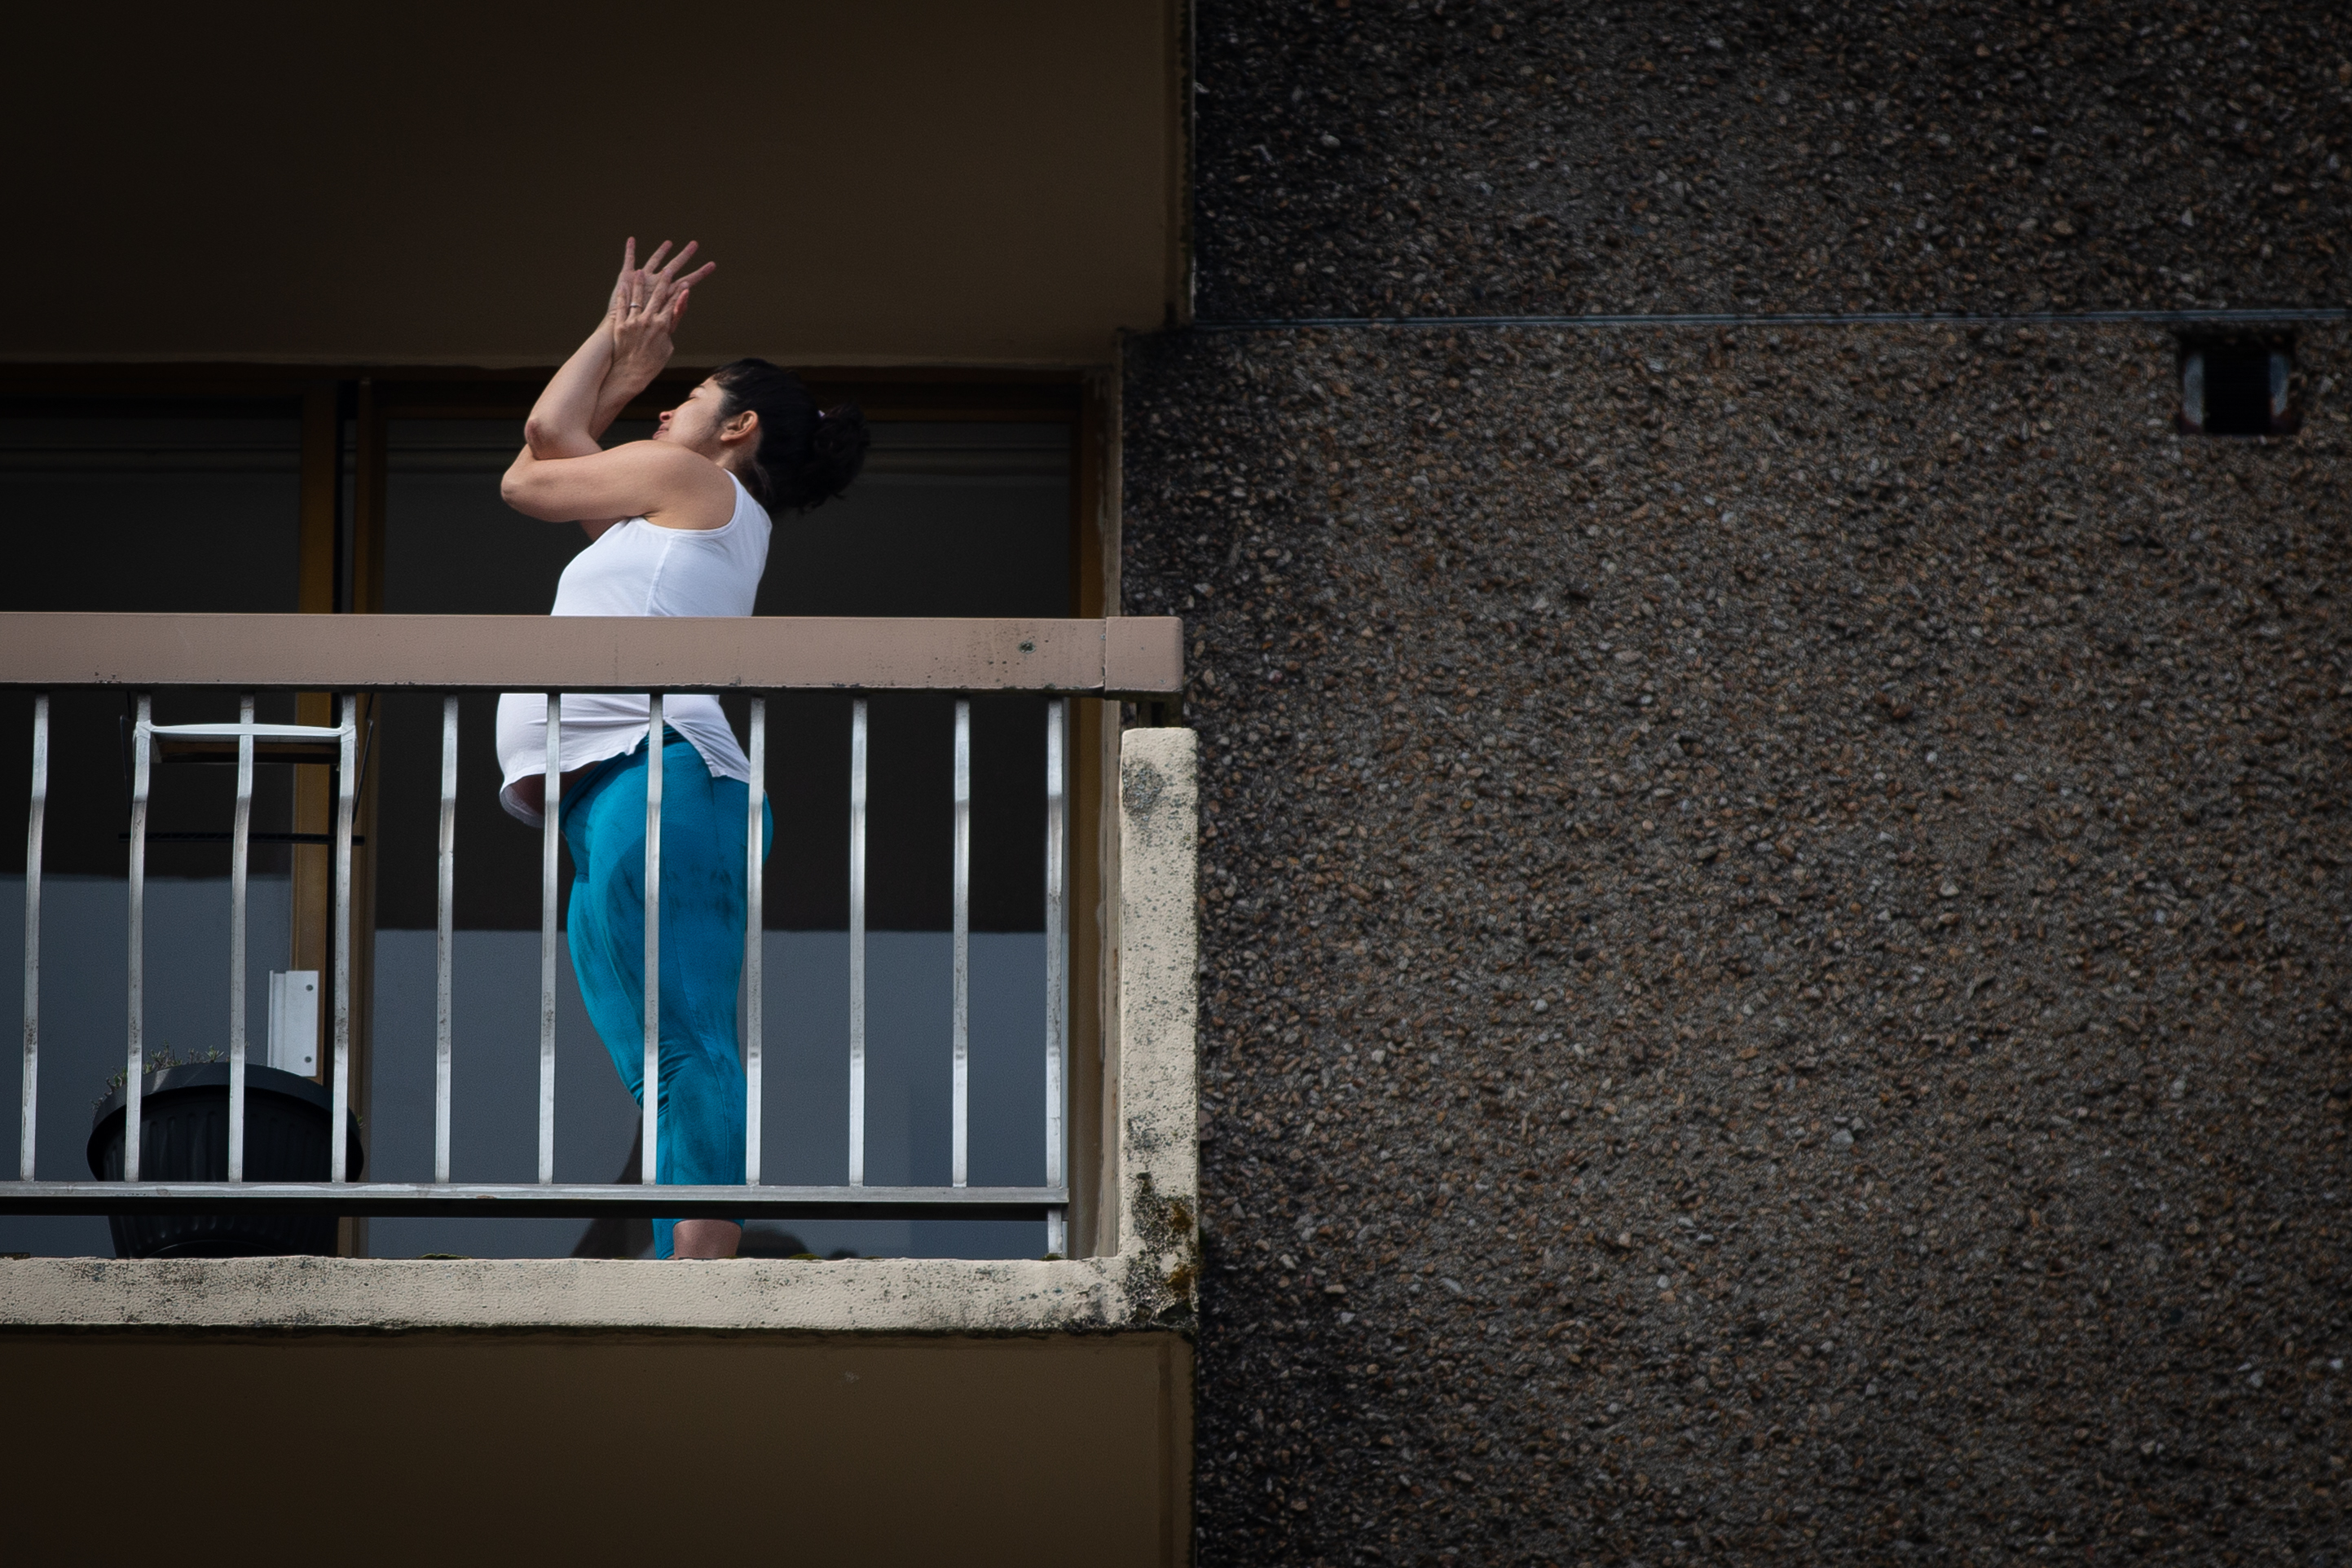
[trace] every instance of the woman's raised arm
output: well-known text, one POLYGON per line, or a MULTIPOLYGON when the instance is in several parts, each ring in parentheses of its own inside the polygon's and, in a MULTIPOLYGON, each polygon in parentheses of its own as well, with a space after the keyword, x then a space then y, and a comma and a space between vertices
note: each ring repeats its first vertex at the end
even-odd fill
POLYGON ((526 449, 509 468, 500 485, 501 499, 525 515, 550 521, 580 521, 593 538, 620 519, 646 515, 667 526, 718 527, 732 514, 732 484, 716 464, 695 452, 657 441, 637 441, 573 458, 537 459, 526 449), (681 512, 696 521, 672 522, 681 512))
POLYGON ((666 240, 640 268, 631 237, 604 320, 551 379, 525 422, 525 444, 500 487, 505 500, 526 514, 552 521, 579 521, 593 539, 617 520, 658 507, 670 497, 662 480, 677 476, 667 454, 648 459, 604 453, 598 437, 667 364, 676 326, 685 311, 692 286, 716 270, 713 263, 678 276, 698 246, 691 241, 665 265, 666 240))

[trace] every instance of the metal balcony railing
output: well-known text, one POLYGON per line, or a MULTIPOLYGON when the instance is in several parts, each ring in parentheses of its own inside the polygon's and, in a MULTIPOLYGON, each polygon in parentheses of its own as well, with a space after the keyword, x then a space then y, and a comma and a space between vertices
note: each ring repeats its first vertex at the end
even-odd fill
POLYGON ((34 691, 31 802, 27 832, 21 1146, 17 1182, 0 1182, 0 1213, 52 1214, 218 1213, 233 1207, 345 1215, 591 1215, 635 1210, 682 1216, 1045 1218, 1050 1251, 1066 1251, 1069 701, 1074 696, 1168 703, 1181 688, 1181 623, 1167 617, 1069 620, 728 619, 0 614, 0 687, 34 691), (661 748, 648 750, 642 1184, 557 1183, 553 1176, 561 712, 556 692, 647 692, 656 728, 666 694, 740 692, 751 695, 744 1062, 748 1086, 745 1186, 656 1186, 661 748), (452 922, 459 691, 548 690, 547 822, 543 837, 537 1183, 463 1184, 450 1181, 452 922), (874 1186, 865 1181, 866 701, 865 692, 954 691, 951 1186, 874 1186), (779 1185, 761 1183, 761 808, 765 791, 766 692, 813 689, 851 692, 848 1168, 839 1185, 779 1185), (48 692, 74 687, 120 689, 134 697, 123 1181, 41 1180, 35 1168, 40 1041, 40 869, 48 762, 48 692), (434 1182, 346 1181, 352 1037, 352 848, 359 768, 359 695, 398 689, 444 693, 437 894, 434 1182), (966 1184, 971 693, 1034 692, 1046 696, 1045 1184, 1034 1188, 966 1184), (233 827, 227 1181, 165 1184, 141 1180, 143 887, 151 763, 171 751, 235 753, 237 779, 233 827), (246 1181, 246 889, 256 759, 332 763, 339 786, 332 840, 331 1175, 320 1183, 246 1181), (177 686, 243 692, 237 722, 156 725, 151 693, 177 686), (256 723, 254 693, 332 691, 339 721, 331 727, 256 723))

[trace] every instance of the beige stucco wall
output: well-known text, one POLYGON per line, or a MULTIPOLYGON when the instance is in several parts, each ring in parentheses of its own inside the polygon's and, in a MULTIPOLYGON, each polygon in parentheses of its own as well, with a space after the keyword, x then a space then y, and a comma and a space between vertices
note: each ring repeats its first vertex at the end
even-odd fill
POLYGON ((291 1257, 213 1259, 0 1258, 0 1331, 16 1328, 366 1329, 396 1332, 516 1329, 583 1331, 648 1327, 719 1332, 781 1331, 824 1333, 1107 1331, 1139 1325, 1165 1305, 1147 1291, 1139 1300, 1126 1288, 1127 1268, 1117 1258, 1069 1260, 847 1259, 835 1262, 752 1258, 702 1262, 583 1259, 383 1259, 291 1257))
POLYGON ((9 216, 16 233, 50 236, 72 259, 45 271, 38 302, 0 324, 0 360, 540 364, 568 353, 601 310, 624 237, 698 238, 721 269, 696 296, 678 348, 685 363, 749 353, 826 364, 1104 364, 1117 329, 1157 327, 1181 302, 1180 34, 1174 0, 1046 0, 984 6, 911 0, 875 7, 790 4, 666 14, 593 0, 553 9, 415 0, 397 6, 68 8, 45 12, 0 112, 13 156, 9 216))
POLYGON ((1121 1182, 1118 1234, 1121 1255, 1152 1254, 1164 1259, 1167 1270, 1196 1268, 1198 1138, 1192 1107, 1197 1106, 1197 977, 1198 745, 1192 731, 1170 728, 1131 730, 1122 737, 1119 790, 1118 1069, 1106 1090, 1116 1105, 1121 1182))

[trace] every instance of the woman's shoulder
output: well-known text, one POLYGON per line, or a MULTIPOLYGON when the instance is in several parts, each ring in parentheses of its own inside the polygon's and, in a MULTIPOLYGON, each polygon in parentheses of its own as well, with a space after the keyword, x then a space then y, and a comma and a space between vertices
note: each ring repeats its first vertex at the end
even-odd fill
MULTIPOLYGON (((709 538, 729 532, 742 521, 748 510, 764 520, 767 514, 737 477, 720 466, 702 460, 707 470, 723 476, 732 487, 730 507, 725 518, 717 521, 688 521, 679 514, 689 510, 683 508, 662 509, 634 520, 666 535, 709 538)), ((721 498, 715 488, 708 499, 714 503, 721 498)), ((717 511, 715 504, 701 515, 710 516, 717 511)), ((702 511, 698 505, 692 510, 702 511)))
POLYGON ((733 474, 704 456, 651 440, 631 445, 653 449, 649 463, 659 463, 666 494, 660 505, 647 507, 638 519, 652 528, 676 533, 715 531, 727 526, 739 506, 733 474))

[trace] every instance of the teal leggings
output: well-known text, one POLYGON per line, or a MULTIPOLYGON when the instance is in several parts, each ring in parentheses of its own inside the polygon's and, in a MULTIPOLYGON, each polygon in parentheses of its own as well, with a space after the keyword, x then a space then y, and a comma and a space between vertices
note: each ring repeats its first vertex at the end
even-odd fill
MULTIPOLYGON (((661 863, 659 1030, 660 1106, 656 1181, 667 1184, 740 1184, 745 1179, 745 1082, 739 1054, 738 1004, 744 947, 746 784, 711 774, 691 744, 665 727, 661 863)), ((597 766, 562 801, 562 827, 577 872, 568 908, 568 946, 587 1012, 631 1095, 643 1104, 643 1003, 646 753, 643 744, 597 766)), ((675 1219, 654 1221, 656 1257, 673 1258, 675 1219)), ((772 844, 772 817, 763 804, 762 858, 772 844)))

